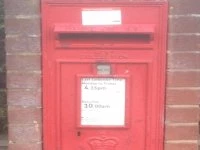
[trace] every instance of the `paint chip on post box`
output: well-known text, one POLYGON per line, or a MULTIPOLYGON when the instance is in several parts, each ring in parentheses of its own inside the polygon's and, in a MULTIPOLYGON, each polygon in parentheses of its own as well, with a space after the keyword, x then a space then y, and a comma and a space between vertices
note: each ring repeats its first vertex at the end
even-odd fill
POLYGON ((81 125, 84 126, 124 126, 125 122, 125 79, 121 78, 82 78, 81 81, 81 125))

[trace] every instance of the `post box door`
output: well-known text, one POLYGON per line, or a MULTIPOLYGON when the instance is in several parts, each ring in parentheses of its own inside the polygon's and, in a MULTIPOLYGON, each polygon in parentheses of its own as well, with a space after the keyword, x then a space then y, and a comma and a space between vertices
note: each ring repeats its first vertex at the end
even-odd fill
POLYGON ((94 1, 89 2, 87 1, 81 3, 64 0, 57 1, 51 0, 42 0, 42 14, 43 68, 43 98, 44 150, 130 150, 134 149, 141 150, 163 150, 163 144, 164 90, 165 72, 166 50, 166 35, 167 5, 165 1, 153 2, 127 2, 117 1, 117 3, 105 2, 101 4, 94 1), (99 20, 94 18, 99 16, 99 20))
POLYGON ((145 148, 146 127, 147 120, 146 107, 148 94, 146 88, 148 86, 147 65, 145 64, 138 64, 133 62, 125 63, 109 63, 110 67, 115 68, 113 71, 113 75, 97 75, 93 73, 99 64, 95 62, 86 62, 82 64, 69 62, 64 62, 60 67, 60 100, 59 104, 60 116, 60 123, 59 127, 61 132, 60 133, 61 149, 112 149, 120 150, 123 149, 131 149, 134 147, 141 150, 145 148))

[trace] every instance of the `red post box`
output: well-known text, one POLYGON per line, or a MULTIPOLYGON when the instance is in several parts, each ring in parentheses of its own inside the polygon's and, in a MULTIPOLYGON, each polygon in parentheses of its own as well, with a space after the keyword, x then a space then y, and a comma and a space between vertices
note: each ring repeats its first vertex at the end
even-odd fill
POLYGON ((110 0, 101 1, 89 0, 42 0, 42 46, 43 50, 42 54, 43 58, 43 96, 44 150, 152 150, 163 150, 164 107, 166 51, 167 19, 167 2, 164 0, 133 1, 123 0, 110 1, 110 0))

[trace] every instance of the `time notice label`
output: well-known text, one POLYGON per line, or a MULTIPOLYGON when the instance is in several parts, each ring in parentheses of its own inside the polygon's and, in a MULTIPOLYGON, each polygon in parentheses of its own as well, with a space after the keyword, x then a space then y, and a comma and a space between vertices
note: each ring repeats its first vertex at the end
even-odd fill
POLYGON ((102 9, 103 10, 97 9, 93 9, 95 10, 83 10, 82 13, 82 25, 120 25, 121 23, 121 10, 117 9, 112 9, 108 10, 102 9))
POLYGON ((102 126, 123 126, 125 123, 125 79, 123 78, 82 78, 81 81, 81 125, 102 126))

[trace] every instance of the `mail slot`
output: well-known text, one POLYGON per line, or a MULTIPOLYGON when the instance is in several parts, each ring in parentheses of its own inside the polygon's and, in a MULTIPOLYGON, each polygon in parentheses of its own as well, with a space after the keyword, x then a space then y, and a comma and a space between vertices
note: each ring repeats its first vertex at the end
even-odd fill
POLYGON ((114 49, 135 48, 147 48, 151 49, 153 45, 153 43, 154 25, 150 25, 146 24, 137 25, 105 26, 101 27, 93 26, 87 26, 73 25, 64 24, 60 25, 55 25, 54 32, 55 32, 56 42, 56 48, 89 48, 93 48, 91 49, 98 48, 105 48, 105 47, 114 49))
POLYGON ((164 122, 165 75, 166 65, 166 46, 167 24, 167 2, 164 0, 156 1, 137 1, 119 0, 113 1, 107 0, 103 1, 87 0, 42 0, 42 39, 43 75, 43 126, 44 150, 152 150, 163 150, 164 122))

